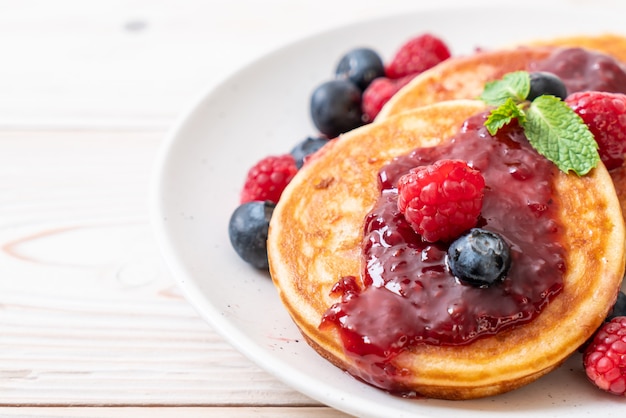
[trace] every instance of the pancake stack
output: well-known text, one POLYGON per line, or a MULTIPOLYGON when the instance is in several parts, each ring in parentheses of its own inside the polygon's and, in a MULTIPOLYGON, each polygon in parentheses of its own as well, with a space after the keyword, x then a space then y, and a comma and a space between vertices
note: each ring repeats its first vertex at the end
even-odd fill
MULTIPOLYGON (((548 55, 556 45, 578 45, 608 51, 607 37, 583 38, 542 42, 529 46, 451 59, 419 76, 392 99, 374 123, 353 130, 332 141, 307 162, 284 191, 272 217, 268 240, 268 254, 271 275, 283 303, 308 343, 324 358, 362 380, 369 382, 367 366, 346 351, 339 332, 331 327, 319 327, 325 312, 341 298, 331 290, 344 277, 355 277, 361 286, 363 222, 378 196, 377 173, 386 163, 419 147, 437 146, 449 140, 468 118, 486 110, 485 104, 473 99, 481 93, 485 83, 512 71, 525 68, 526 63, 548 55)), ((620 197, 624 203, 621 170, 610 172, 601 164, 585 176, 558 172, 553 181, 558 219, 563 228, 562 241, 566 264, 562 290, 532 321, 459 345, 413 344, 389 360, 389 367, 402 375, 399 387, 402 393, 445 399, 469 399, 499 394, 527 384, 556 368, 585 342, 602 323, 617 296, 624 272, 625 234, 620 197)), ((610 52, 626 59, 626 42, 610 52)))

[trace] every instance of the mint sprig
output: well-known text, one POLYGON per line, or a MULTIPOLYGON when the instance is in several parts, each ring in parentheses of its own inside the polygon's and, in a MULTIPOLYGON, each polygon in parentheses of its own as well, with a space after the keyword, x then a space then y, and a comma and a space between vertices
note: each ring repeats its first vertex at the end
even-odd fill
POLYGON ((480 99, 493 106, 502 106, 508 99, 512 99, 516 103, 522 102, 527 98, 530 91, 530 77, 528 73, 524 71, 515 71, 507 74, 503 76, 502 80, 499 80, 486 83, 484 90, 480 99))
POLYGON ((509 123, 514 119, 518 119, 519 123, 522 124, 526 122, 526 115, 521 106, 517 105, 512 98, 508 98, 498 107, 492 110, 485 124, 491 135, 495 135, 499 129, 509 123))
POLYGON ((538 152, 556 165, 561 170, 567 173, 571 171, 581 176, 586 174, 599 164, 598 146, 592 134, 582 119, 565 103, 557 97, 550 95, 539 96, 530 103, 527 99, 530 89, 530 75, 524 71, 517 71, 506 75, 500 80, 487 83, 480 99, 490 106, 495 106, 485 123, 486 128, 492 135, 515 118, 523 129, 530 143, 538 152))

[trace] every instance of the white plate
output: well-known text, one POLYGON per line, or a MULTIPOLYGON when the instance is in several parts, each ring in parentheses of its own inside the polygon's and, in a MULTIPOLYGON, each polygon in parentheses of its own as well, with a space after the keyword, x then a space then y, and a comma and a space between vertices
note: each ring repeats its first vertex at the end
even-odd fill
POLYGON ((267 274, 260 273, 242 262, 230 247, 227 231, 228 218, 237 205, 239 191, 248 168, 259 159, 267 155, 288 152, 295 143, 315 132, 308 115, 309 94, 317 84, 331 77, 337 60, 342 53, 355 46, 372 46, 387 58, 409 36, 428 31, 443 36, 456 55, 481 46, 493 47, 531 38, 609 31, 624 31, 622 14, 575 9, 555 10, 497 8, 448 11, 435 10, 362 23, 320 34, 277 51, 242 69, 203 97, 177 125, 161 152, 152 187, 152 221, 166 261, 189 301, 211 325, 239 350, 259 365, 297 390, 332 407, 357 416, 403 417, 408 416, 438 417, 452 415, 456 417, 521 416, 579 417, 591 414, 607 417, 626 407, 624 399, 602 393, 587 383, 577 355, 558 370, 528 386, 508 394, 486 399, 459 402, 423 399, 410 400, 392 396, 357 381, 322 359, 305 343, 282 306, 267 274))

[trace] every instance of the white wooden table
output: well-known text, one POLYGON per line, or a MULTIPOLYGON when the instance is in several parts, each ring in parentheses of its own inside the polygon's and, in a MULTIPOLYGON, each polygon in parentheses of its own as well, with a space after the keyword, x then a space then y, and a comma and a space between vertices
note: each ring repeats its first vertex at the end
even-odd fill
POLYGON ((184 417, 336 417, 345 416, 287 387, 243 357, 210 328, 184 299, 160 258, 148 220, 147 196, 154 156, 175 119, 197 96, 241 66, 275 48, 299 38, 341 24, 433 5, 412 0, 322 0, 302 2, 291 0, 164 0, 158 1, 0 0, 0 415, 4 417, 120 417, 125 416, 184 417))

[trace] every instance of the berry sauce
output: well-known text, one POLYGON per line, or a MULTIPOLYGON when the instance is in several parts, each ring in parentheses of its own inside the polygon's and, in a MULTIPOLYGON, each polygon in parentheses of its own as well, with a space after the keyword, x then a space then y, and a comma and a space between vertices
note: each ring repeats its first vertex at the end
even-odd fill
POLYGON ((562 228, 556 216, 557 206, 553 198, 553 181, 558 172, 554 165, 531 148, 522 130, 515 124, 500 130, 494 138, 483 125, 488 113, 482 113, 467 120, 459 132, 445 144, 437 147, 421 148, 393 160, 378 173, 380 196, 365 219, 362 246, 362 278, 343 277, 331 291, 342 299, 327 310, 319 328, 336 327, 342 338, 346 354, 360 365, 359 370, 349 370, 353 375, 369 383, 395 393, 402 392, 402 372, 389 363, 398 353, 420 344, 443 345, 463 345, 475 340, 530 321, 562 290, 565 268, 564 251, 560 243, 562 228), (510 246, 512 260, 510 270, 502 282, 483 288, 463 284, 450 273, 446 262, 447 242, 427 243, 411 228, 398 210, 396 184, 399 178, 413 167, 431 164, 443 158, 463 159, 483 175, 486 184, 482 213, 477 226, 500 234, 510 246))
POLYGON ((543 71, 550 72, 558 76, 566 86, 568 94, 581 91, 587 91, 591 90, 620 93, 626 93, 626 71, 624 65, 611 56, 602 53, 579 48, 564 48, 557 50, 545 59, 529 65, 529 71, 543 71))

